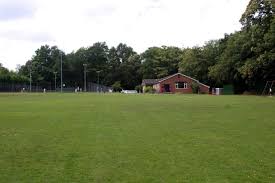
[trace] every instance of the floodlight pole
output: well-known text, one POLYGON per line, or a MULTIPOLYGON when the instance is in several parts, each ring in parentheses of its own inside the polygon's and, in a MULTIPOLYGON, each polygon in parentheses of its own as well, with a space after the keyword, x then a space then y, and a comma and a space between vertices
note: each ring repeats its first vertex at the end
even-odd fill
POLYGON ((31 66, 32 66, 30 63, 29 70, 29 77, 30 81, 29 86, 29 88, 30 86, 29 91, 32 92, 32 76, 31 71, 32 73, 31 66))
POLYGON ((87 73, 86 75, 87 71, 87 64, 83 64, 84 68, 84 90, 86 93, 87 89, 87 84, 86 79, 87 73))
POLYGON ((60 67, 61 73, 61 92, 63 92, 63 77, 62 64, 62 51, 61 54, 61 69, 60 67))
POLYGON ((99 75, 100 71, 96 71, 98 75, 98 80, 97 84, 98 82, 97 88, 97 92, 99 92, 99 75))
POLYGON ((56 90, 56 78, 57 72, 54 72, 55 78, 55 92, 56 90))

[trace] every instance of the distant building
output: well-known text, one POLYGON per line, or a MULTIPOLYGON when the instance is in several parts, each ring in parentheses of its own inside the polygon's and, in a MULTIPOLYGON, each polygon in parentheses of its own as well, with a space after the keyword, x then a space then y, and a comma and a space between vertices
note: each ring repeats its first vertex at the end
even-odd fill
POLYGON ((199 91, 202 93, 209 93, 210 86, 208 86, 191 77, 185 75, 180 73, 176 73, 176 74, 171 75, 161 79, 144 79, 142 82, 143 92, 145 89, 145 87, 150 86, 151 86, 155 89, 156 93, 193 93, 192 87, 192 83, 197 83, 199 88, 199 91))

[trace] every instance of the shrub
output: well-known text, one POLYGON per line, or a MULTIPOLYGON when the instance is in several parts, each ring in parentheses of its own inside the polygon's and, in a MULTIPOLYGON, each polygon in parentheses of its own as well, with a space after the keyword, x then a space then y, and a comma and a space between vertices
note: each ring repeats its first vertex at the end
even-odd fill
POLYGON ((122 90, 122 89, 120 81, 116 81, 112 86, 113 91, 116 92, 121 92, 122 90))
POLYGON ((147 93, 155 93, 157 91, 151 86, 146 86, 144 92, 147 93))
POLYGON ((143 86, 139 85, 135 87, 135 89, 138 93, 142 93, 142 87, 143 86))
POLYGON ((192 82, 191 84, 192 92, 195 93, 199 93, 200 87, 199 89, 199 84, 196 82, 192 82))

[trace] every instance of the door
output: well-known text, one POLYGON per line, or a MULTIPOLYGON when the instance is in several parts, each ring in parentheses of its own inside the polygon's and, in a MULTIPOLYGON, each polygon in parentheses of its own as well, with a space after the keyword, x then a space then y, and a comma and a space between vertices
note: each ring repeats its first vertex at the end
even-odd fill
POLYGON ((164 92, 171 92, 170 87, 170 85, 168 84, 164 84, 164 92))

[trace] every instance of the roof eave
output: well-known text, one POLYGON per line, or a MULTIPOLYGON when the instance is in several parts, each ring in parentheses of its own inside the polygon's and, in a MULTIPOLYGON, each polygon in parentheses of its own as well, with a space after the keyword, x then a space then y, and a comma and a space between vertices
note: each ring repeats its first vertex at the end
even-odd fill
POLYGON ((163 79, 161 79, 158 81, 157 82, 159 83, 166 80, 171 78, 179 74, 180 75, 184 77, 186 77, 196 82, 201 85, 206 86, 204 87, 210 88, 210 86, 206 85, 191 77, 183 74, 181 73, 178 73, 174 74, 170 76, 163 79))

